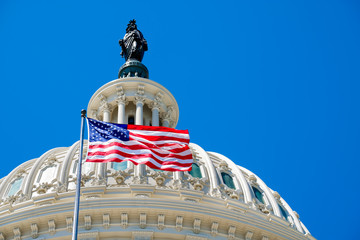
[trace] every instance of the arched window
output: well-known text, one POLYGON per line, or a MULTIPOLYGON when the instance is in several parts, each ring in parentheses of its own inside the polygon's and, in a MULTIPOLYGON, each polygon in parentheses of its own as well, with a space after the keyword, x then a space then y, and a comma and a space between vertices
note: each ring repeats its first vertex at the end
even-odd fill
POLYGON ((124 162, 112 162, 111 164, 111 168, 115 169, 116 170, 122 170, 122 171, 127 169, 127 161, 122 161, 124 162))
POLYGON ((264 197, 263 199, 263 194, 258 189, 254 187, 252 187, 253 190, 256 198, 262 203, 265 204, 264 197))
POLYGON ((22 176, 21 178, 19 178, 12 182, 9 190, 7 194, 7 196, 12 196, 14 195, 20 190, 21 184, 23 180, 22 176))
POLYGON ((49 166, 44 168, 40 171, 37 182, 40 183, 47 182, 51 182, 55 177, 56 179, 56 166, 49 166))
POLYGON ((224 184, 230 188, 235 189, 235 187, 232 177, 228 174, 224 172, 221 172, 221 174, 224 184))
POLYGON ((286 219, 287 219, 288 215, 287 211, 285 209, 282 205, 278 203, 279 208, 283 217, 286 219))
POLYGON ((200 168, 196 163, 193 163, 192 166, 191 172, 190 170, 189 173, 192 177, 197 178, 202 178, 202 176, 200 168))
POLYGON ((128 124, 130 124, 134 125, 135 124, 135 120, 134 116, 129 116, 128 119, 128 124))

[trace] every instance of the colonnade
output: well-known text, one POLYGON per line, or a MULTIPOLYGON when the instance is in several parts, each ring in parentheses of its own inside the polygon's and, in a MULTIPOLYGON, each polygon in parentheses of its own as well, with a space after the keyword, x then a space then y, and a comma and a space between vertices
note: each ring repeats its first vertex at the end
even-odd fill
MULTIPOLYGON (((158 92, 152 100, 149 106, 151 110, 151 126, 160 126, 160 113, 162 120, 162 126, 166 127, 170 127, 170 122, 171 116, 174 110, 172 106, 167 106, 167 112, 160 112, 162 103, 163 93, 158 92)), ((144 125, 144 105, 146 100, 149 100, 145 93, 144 86, 139 84, 136 94, 131 99, 135 105, 135 125, 144 125)), ((117 92, 116 101, 118 111, 117 114, 117 123, 122 124, 126 124, 129 122, 126 118, 126 106, 129 101, 121 85, 116 88, 117 92)), ((101 102, 99 110, 102 115, 103 121, 107 122, 111 122, 111 106, 108 101, 107 97, 101 94, 99 97, 101 102)), ((138 179, 139 183, 143 183, 145 180, 144 176, 146 176, 146 166, 143 164, 135 166, 135 170, 134 175, 138 179)), ((106 163, 101 163, 98 169, 97 173, 101 182, 103 178, 105 181, 106 171, 106 163)), ((128 162, 128 168, 132 168, 134 164, 132 162, 128 162)), ((176 173, 176 178, 179 179, 180 175, 176 173)))

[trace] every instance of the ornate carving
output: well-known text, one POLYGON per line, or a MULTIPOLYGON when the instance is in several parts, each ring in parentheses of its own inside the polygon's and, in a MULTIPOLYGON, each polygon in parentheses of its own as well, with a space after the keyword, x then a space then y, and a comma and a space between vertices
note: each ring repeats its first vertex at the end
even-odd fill
POLYGON ((221 161, 219 165, 219 168, 224 171, 229 171, 230 170, 226 161, 221 161))
POLYGON ((123 58, 124 56, 126 61, 132 60, 136 60, 140 62, 141 62, 143 58, 144 52, 148 50, 148 47, 147 42, 144 38, 142 33, 137 29, 137 27, 135 19, 132 20, 128 22, 130 23, 128 24, 126 29, 126 33, 123 39, 119 40, 119 45, 121 46, 122 50, 120 54, 123 58))
POLYGON ((264 237, 263 235, 261 240, 269 240, 269 237, 265 236, 264 237))
POLYGON ((55 186, 58 186, 55 184, 53 184, 57 182, 57 179, 52 180, 49 184, 49 182, 43 182, 39 184, 34 185, 33 188, 38 194, 44 194, 50 189, 55 186))
POLYGON ((137 93, 135 95, 135 103, 139 103, 143 104, 145 101, 145 86, 141 84, 139 84, 138 87, 137 93))
POLYGON ((4 200, 4 204, 9 204, 11 208, 12 206, 16 201, 17 199, 16 195, 11 195, 13 196, 9 196, 4 200))
POLYGON ((133 181, 134 184, 147 184, 147 177, 145 176, 134 176, 133 181))
POLYGON ((281 198, 279 193, 276 191, 275 192, 274 190, 273 195, 275 198, 275 199, 280 200, 280 198, 281 198))
POLYGON ((120 170, 116 171, 114 171, 108 170, 107 173, 112 173, 107 176, 109 177, 113 177, 117 184, 115 185, 109 185, 112 186, 116 186, 125 184, 125 179, 128 175, 129 176, 131 175, 125 171, 120 170))
POLYGON ((211 196, 219 198, 225 199, 225 196, 218 187, 214 188, 213 188, 210 193, 211 196))
POLYGON ((106 112, 104 111, 111 112, 112 110, 112 106, 109 102, 108 104, 107 97, 105 97, 105 96, 101 94, 98 96, 100 100, 100 112, 106 112))
POLYGON ((26 175, 26 170, 24 169, 19 169, 15 176, 14 175, 14 180, 20 179, 20 178, 24 177, 25 173, 26 175))
POLYGON ((92 228, 91 221, 91 217, 90 215, 86 215, 84 216, 84 220, 85 224, 84 222, 84 227, 86 230, 90 230, 92 228))
POLYGON ((142 229, 146 227, 146 213, 140 213, 140 224, 139 225, 141 229, 142 227, 142 229))
POLYGON ((58 193, 61 193, 66 192, 66 187, 62 182, 58 181, 57 180, 54 184, 54 191, 58 193))
POLYGON ((13 229, 14 236, 14 240, 21 240, 21 232, 19 227, 17 227, 13 229))
POLYGON ((176 219, 176 225, 175 227, 178 232, 182 230, 183 226, 183 216, 177 216, 176 219))
POLYGON ((174 107, 170 105, 171 106, 167 106, 167 111, 162 113, 161 112, 161 116, 163 120, 164 121, 168 121, 170 124, 170 122, 172 119, 172 115, 174 111, 174 107))
POLYGON ((49 228, 48 230, 50 235, 51 235, 55 234, 56 230, 55 220, 53 219, 51 220, 49 220, 48 223, 48 228, 49 228))
POLYGON ((66 230, 71 233, 72 232, 73 222, 73 218, 71 217, 66 217, 66 230))
POLYGON ((117 93, 116 91, 117 95, 116 101, 119 105, 119 103, 125 104, 129 103, 126 100, 126 96, 124 92, 123 87, 120 85, 119 85, 115 88, 117 89, 117 93))
POLYGON ((165 215, 163 214, 159 214, 158 217, 158 226, 157 226, 159 230, 163 230, 165 227, 164 223, 165 219, 165 215))
POLYGON ((106 213, 107 214, 103 214, 103 226, 106 230, 107 229, 110 227, 110 214, 106 213))
POLYGON ((218 222, 213 222, 211 226, 211 234, 214 238, 218 233, 218 226, 219 226, 218 222))
POLYGON ((151 177, 155 180, 157 185, 159 186, 163 186, 165 182, 165 181, 168 177, 166 173, 164 172, 153 172, 155 173, 151 173, 150 176, 151 177))
POLYGON ((248 231, 245 236, 245 240, 251 240, 253 235, 253 232, 249 231, 248 231))
POLYGON ((253 202, 256 207, 257 208, 262 212, 265 214, 269 214, 270 212, 266 205, 258 202, 256 199, 253 199, 253 202))
POLYGON ((232 199, 239 200, 239 195, 240 195, 239 191, 232 189, 228 188, 227 187, 225 191, 228 196, 232 199))
POLYGON ((202 191, 205 184, 205 183, 202 179, 196 178, 192 178, 192 176, 189 180, 189 181, 192 185, 194 188, 194 190, 198 191, 202 191))
POLYGON ((183 188, 183 181, 182 183, 181 179, 174 179, 171 185, 171 186, 174 190, 178 190, 182 188, 183 188))
POLYGON ((127 228, 128 226, 128 214, 126 213, 122 213, 121 216, 121 225, 123 229, 127 228))
POLYGON ((91 185, 105 185, 106 187, 107 183, 106 178, 100 175, 97 175, 97 177, 93 178, 93 182, 92 180, 91 185))
POLYGON ((201 220, 197 218, 194 219, 193 228, 193 232, 197 234, 201 232, 200 231, 201 220))
POLYGON ((300 218, 299 214, 295 211, 293 211, 293 212, 298 219, 300 219, 300 218))
POLYGON ((38 231, 38 225, 36 223, 32 223, 31 226, 31 235, 33 239, 34 237, 34 239, 38 237, 39 236, 38 231))
POLYGON ((155 108, 160 109, 160 107, 162 103, 163 94, 162 92, 158 92, 155 96, 154 100, 153 101, 150 106, 152 110, 153 109, 155 108))
POLYGON ((252 184, 256 184, 257 186, 257 177, 256 179, 255 175, 250 175, 248 179, 249 179, 249 180, 252 184))
POLYGON ((91 117, 95 119, 99 119, 98 112, 99 111, 95 109, 91 109, 91 117))
POLYGON ((43 169, 47 167, 52 167, 56 165, 54 164, 59 162, 58 161, 55 155, 53 154, 51 154, 43 163, 43 165, 41 169, 43 169))
POLYGON ((228 239, 235 239, 235 235, 236 227, 234 226, 230 226, 228 230, 228 239))

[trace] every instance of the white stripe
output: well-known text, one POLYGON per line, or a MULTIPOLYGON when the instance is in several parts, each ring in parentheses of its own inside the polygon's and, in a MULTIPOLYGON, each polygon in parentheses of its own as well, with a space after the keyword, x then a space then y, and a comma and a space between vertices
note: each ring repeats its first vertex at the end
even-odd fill
MULTIPOLYGON (((174 157, 161 157, 154 153, 153 153, 149 150, 138 150, 128 153, 135 156, 139 154, 150 154, 155 158, 158 160, 163 162, 175 160, 178 162, 185 163, 192 162, 193 160, 192 158, 186 159, 181 159, 174 157)), ((114 154, 102 155, 98 155, 88 156, 89 159, 100 158, 98 159, 103 159, 110 158, 106 156, 113 156, 117 155, 120 156, 119 154, 113 153, 114 154)), ((91 153, 96 152, 96 151, 90 149, 89 153, 91 153)), ((189 154, 186 155, 191 155, 191 153, 189 150, 189 154)))
POLYGON ((129 132, 146 136, 157 136, 172 137, 185 139, 189 139, 189 134, 179 133, 170 132, 156 131, 138 130, 128 130, 129 132))
MULTIPOLYGON (((145 154, 149 153, 153 154, 153 152, 150 152, 152 151, 148 149, 142 148, 144 149, 136 149, 138 150, 132 149, 127 149, 120 146, 108 146, 110 147, 102 148, 92 148, 88 150, 91 152, 105 152, 113 150, 118 150, 122 152, 135 155, 138 154, 145 154)), ((180 147, 185 149, 182 152, 174 153, 162 148, 158 149, 154 148, 152 150, 158 152, 156 153, 163 154, 172 154, 180 156, 183 156, 191 154, 191 152, 189 148, 180 147)), ((181 148, 179 147, 178 147, 179 149, 181 148)))
MULTIPOLYGON (((113 142, 118 142, 122 144, 131 146, 134 145, 142 144, 141 142, 144 142, 154 145, 159 145, 165 143, 170 144, 174 144, 174 145, 176 149, 178 145, 187 145, 189 144, 177 141, 151 141, 141 138, 136 138, 140 140, 135 140, 123 141, 119 139, 113 138, 115 139, 111 139, 105 142, 100 141, 90 142, 91 145, 106 145, 113 142)), ((162 148, 173 148, 173 146, 165 146, 163 147, 159 147, 162 148)))
POLYGON ((188 144, 186 143, 181 141, 173 140, 167 140, 155 141, 151 141, 144 138, 139 137, 132 135, 131 134, 131 138, 132 138, 138 141, 147 142, 147 143, 156 145, 161 144, 173 143, 182 144, 188 144))
MULTIPOLYGON (((106 160, 112 158, 117 158, 121 160, 125 160, 125 159, 129 160, 130 159, 135 162, 139 164, 146 164, 146 162, 150 162, 159 168, 164 169, 169 168, 173 168, 185 170, 191 167, 183 167, 175 165, 162 165, 162 164, 157 162, 151 158, 149 158, 133 159, 124 157, 117 154, 110 154, 112 155, 105 156, 105 159, 104 156, 94 156, 88 157, 89 160, 93 159, 97 159, 106 160)), ((194 160, 189 160, 186 162, 180 162, 176 160, 178 159, 169 159, 169 160, 178 162, 182 164, 188 163, 192 163, 193 161, 194 160)))

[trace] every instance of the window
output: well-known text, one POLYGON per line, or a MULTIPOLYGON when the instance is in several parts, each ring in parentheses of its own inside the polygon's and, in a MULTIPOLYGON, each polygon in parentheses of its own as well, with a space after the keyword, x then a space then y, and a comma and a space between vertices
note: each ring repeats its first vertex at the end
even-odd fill
POLYGON ((124 162, 112 162, 111 164, 111 168, 115 169, 116 170, 122 170, 122 171, 126 169, 127 169, 127 161, 122 161, 124 162))
POLYGON ((11 183, 11 186, 7 194, 7 196, 12 196, 16 194, 20 189, 23 178, 18 178, 20 179, 17 179, 11 183))
POLYGON ((258 188, 253 187, 252 188, 254 192, 255 196, 257 199, 258 200, 262 203, 265 204, 264 200, 263 195, 260 191, 261 190, 256 189, 258 188))
POLYGON ((135 123, 135 121, 134 116, 129 116, 128 119, 128 124, 130 124, 134 125, 135 123))
POLYGON ((235 186, 232 178, 229 174, 222 172, 221 173, 221 174, 224 184, 230 188, 235 189, 235 186))
POLYGON ((192 177, 197 178, 202 178, 202 176, 200 168, 196 163, 193 163, 192 166, 191 172, 190 170, 189 173, 192 177))
POLYGON ((51 182, 56 176, 56 166, 50 166, 43 168, 40 172, 38 178, 38 183, 47 182, 51 182))
POLYGON ((287 219, 288 214, 286 210, 285 210, 283 206, 278 203, 279 208, 283 217, 286 219, 287 219))

